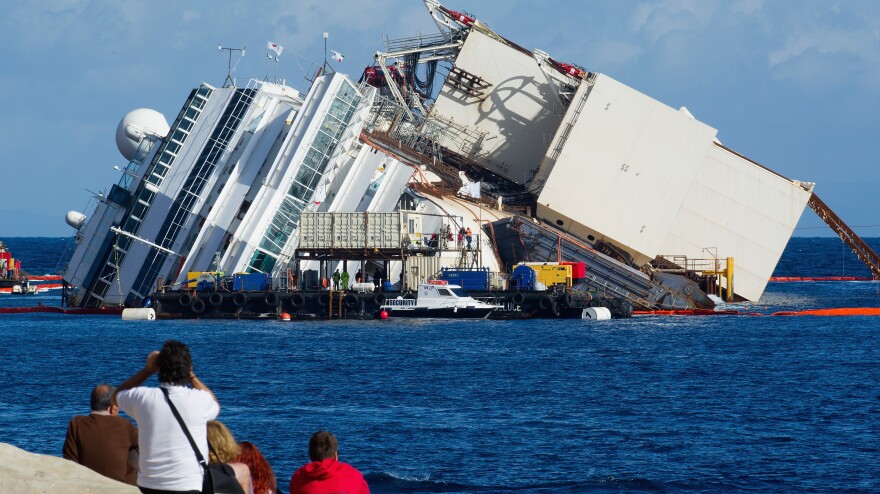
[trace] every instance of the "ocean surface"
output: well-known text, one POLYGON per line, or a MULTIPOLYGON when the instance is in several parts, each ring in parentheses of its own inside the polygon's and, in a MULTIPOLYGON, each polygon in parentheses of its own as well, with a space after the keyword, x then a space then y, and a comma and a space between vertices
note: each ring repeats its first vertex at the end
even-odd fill
MULTIPOLYGON (((647 316, 607 321, 346 321, 285 323, 274 321, 176 321, 126 322, 117 317, 46 314, 0 315, 0 440, 31 451, 59 456, 70 416, 88 413, 89 391, 98 382, 120 383, 143 366, 146 355, 171 337, 186 342, 193 352, 195 370, 222 402, 221 418, 240 440, 254 441, 270 459, 284 493, 293 470, 307 461, 307 441, 313 431, 328 428, 340 439, 340 458, 363 471, 373 492, 438 493, 727 492, 880 492, 880 317, 772 317, 776 311, 834 307, 880 307, 880 282, 816 282, 812 283, 770 283, 761 302, 735 307, 752 316, 647 316)), ((837 238, 793 238, 776 270, 776 276, 871 276, 837 238)), ((63 268, 66 239, 5 238, 7 244, 31 274, 53 273, 63 268)), ((25 297, 0 294, 0 306, 58 303, 58 293, 25 297)), ((880 252, 880 238, 867 241, 880 252)))

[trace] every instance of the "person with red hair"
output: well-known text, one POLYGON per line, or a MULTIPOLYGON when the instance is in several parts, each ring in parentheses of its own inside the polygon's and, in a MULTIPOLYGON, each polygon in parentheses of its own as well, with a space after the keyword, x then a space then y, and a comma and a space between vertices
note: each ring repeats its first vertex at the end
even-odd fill
POLYGON ((249 467, 251 475, 253 494, 277 494, 277 487, 276 478, 272 468, 262 453, 255 445, 248 441, 242 441, 238 443, 240 452, 235 461, 243 463, 249 467))

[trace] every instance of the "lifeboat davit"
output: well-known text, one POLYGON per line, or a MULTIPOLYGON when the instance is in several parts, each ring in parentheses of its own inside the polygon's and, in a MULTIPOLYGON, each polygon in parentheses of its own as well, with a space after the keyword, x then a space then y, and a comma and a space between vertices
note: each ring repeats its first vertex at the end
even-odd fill
POLYGON ((575 65, 556 61, 551 58, 547 59, 553 67, 567 75, 580 79, 585 79, 588 73, 583 69, 575 65))
POLYGON ((469 16, 464 13, 459 12, 450 10, 447 10, 448 15, 458 22, 466 26, 472 26, 476 20, 474 18, 469 16))

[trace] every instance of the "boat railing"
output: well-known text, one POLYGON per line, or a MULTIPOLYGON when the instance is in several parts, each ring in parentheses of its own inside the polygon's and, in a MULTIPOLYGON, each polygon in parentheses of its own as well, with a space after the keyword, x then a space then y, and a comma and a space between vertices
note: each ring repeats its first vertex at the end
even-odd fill
POLYGON ((413 299, 395 298, 397 299, 386 299, 384 305, 392 307, 415 307, 417 304, 417 300, 413 299))

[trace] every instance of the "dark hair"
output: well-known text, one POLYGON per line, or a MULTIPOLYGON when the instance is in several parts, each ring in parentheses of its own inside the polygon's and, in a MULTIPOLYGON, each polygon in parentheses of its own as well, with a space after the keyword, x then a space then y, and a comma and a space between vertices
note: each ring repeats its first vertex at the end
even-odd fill
POLYGON ((167 340, 160 351, 157 361, 158 369, 158 382, 181 386, 189 385, 191 380, 190 375, 192 368, 192 359, 189 349, 186 344, 176 340, 167 340))
POLYGON ((334 457, 338 450, 338 441, 334 435, 328 431, 321 430, 314 433, 311 437, 309 443, 309 456, 312 461, 320 461, 334 457))
POLYGON ((92 390, 90 398, 90 406, 92 411, 106 411, 112 403, 111 398, 116 389, 115 387, 108 384, 98 384, 92 390))

